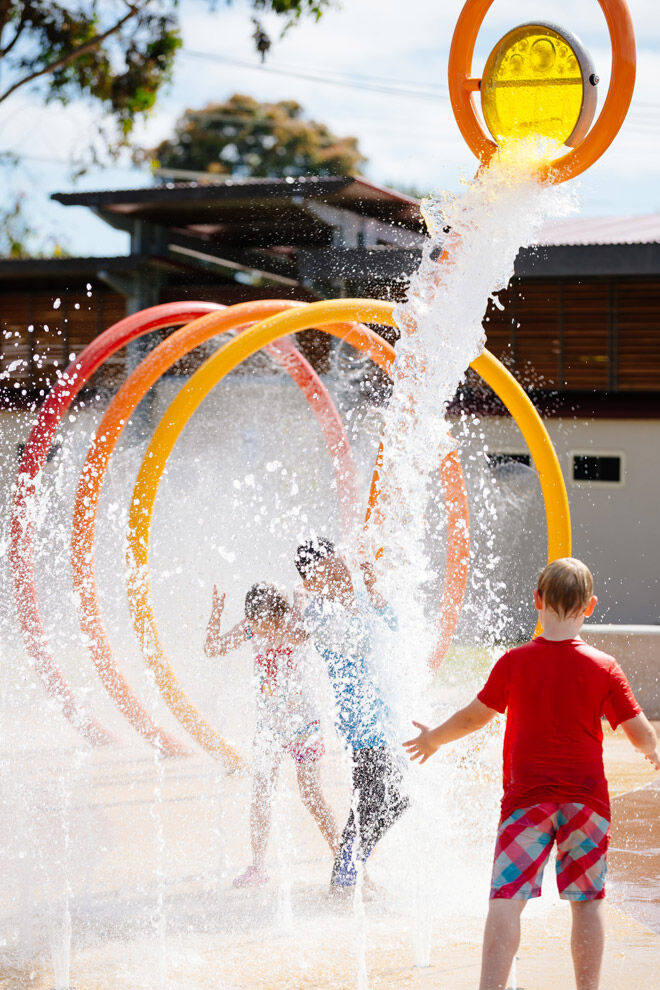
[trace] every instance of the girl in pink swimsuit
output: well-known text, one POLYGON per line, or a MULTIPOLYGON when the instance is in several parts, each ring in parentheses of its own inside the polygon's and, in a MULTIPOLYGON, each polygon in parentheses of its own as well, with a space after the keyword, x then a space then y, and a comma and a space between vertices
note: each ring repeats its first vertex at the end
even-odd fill
POLYGON ((253 785, 251 811, 251 841, 253 862, 234 882, 234 886, 261 886, 269 881, 264 865, 271 821, 271 803, 282 757, 287 752, 294 760, 301 800, 311 814, 335 856, 338 846, 338 834, 333 814, 322 792, 318 762, 325 751, 318 713, 307 680, 303 653, 306 638, 285 596, 273 585, 258 582, 248 591, 245 601, 245 619, 223 635, 220 630, 224 599, 214 586, 211 618, 208 624, 204 648, 207 657, 223 656, 250 640, 254 650, 254 680, 256 692, 257 721, 253 747, 253 785))

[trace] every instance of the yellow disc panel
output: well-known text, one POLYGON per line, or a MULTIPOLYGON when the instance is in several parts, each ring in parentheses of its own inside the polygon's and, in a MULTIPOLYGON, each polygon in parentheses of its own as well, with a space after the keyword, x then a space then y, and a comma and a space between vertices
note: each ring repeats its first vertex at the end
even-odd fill
POLYGON ((504 36, 492 51, 485 66, 481 83, 481 104, 485 121, 498 146, 512 138, 521 139, 535 137, 556 141, 560 145, 575 144, 583 138, 593 119, 596 106, 596 79, 590 58, 578 40, 557 28, 542 24, 528 24, 517 27, 504 36))

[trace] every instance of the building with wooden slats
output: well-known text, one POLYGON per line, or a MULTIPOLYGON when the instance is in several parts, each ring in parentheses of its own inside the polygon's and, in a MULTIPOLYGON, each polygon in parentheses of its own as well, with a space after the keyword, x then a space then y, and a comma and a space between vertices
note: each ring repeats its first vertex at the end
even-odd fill
POLYGON ((597 399, 625 395, 641 415, 648 415, 655 407, 655 396, 660 390, 660 216, 560 222, 547 227, 542 233, 535 263, 520 262, 526 273, 515 279, 499 300, 503 309, 491 305, 485 323, 490 350, 506 361, 528 388, 570 393, 574 401, 578 392, 597 399))
MULTIPOLYGON (((420 257, 424 236, 419 204, 414 199, 354 177, 255 179, 172 184, 146 189, 58 194, 54 198, 64 205, 90 208, 107 223, 130 234, 130 253, 127 257, 0 261, 0 326, 2 330, 0 405, 5 411, 37 407, 62 368, 95 336, 125 314, 159 302, 196 298, 229 304, 250 298, 279 297, 307 300, 337 296, 368 296, 399 300, 420 257)), ((660 215, 644 217, 569 220, 544 228, 537 246, 520 252, 510 287, 489 305, 483 321, 489 349, 517 376, 548 423, 568 484, 577 552, 605 579, 601 616, 606 621, 660 623, 657 564, 660 558, 659 485, 656 458, 660 440, 660 215)), ((480 417, 483 447, 494 475, 508 464, 525 464, 528 458, 523 441, 496 398, 469 373, 450 410, 450 416, 472 411, 480 417)), ((321 373, 327 371, 333 345, 326 335, 312 331, 299 336, 299 344, 321 373)), ((138 341, 127 355, 121 354, 89 384, 92 391, 119 380, 145 349, 138 341)), ((377 374, 369 392, 377 403, 387 394, 377 374)), ((201 358, 192 356, 173 370, 188 375, 201 358)))

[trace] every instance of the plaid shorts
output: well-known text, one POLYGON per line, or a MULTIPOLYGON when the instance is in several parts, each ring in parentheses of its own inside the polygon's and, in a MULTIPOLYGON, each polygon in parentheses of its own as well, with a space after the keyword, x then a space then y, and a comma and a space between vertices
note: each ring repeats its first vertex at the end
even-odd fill
POLYGON ((556 878, 559 894, 562 899, 578 901, 597 899, 605 896, 604 884, 607 866, 606 860, 610 829, 609 821, 583 804, 547 802, 523 809, 518 809, 500 823, 496 842, 490 899, 528 899, 540 896, 543 872, 555 841, 557 845, 556 878))

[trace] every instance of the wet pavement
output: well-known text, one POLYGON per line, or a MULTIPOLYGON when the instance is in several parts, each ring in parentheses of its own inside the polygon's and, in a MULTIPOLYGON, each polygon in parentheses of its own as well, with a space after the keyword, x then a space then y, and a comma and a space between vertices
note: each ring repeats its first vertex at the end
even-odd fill
MULTIPOLYGON (((157 761, 128 747, 93 754, 73 794, 81 827, 88 812, 93 845, 89 871, 77 870, 78 883, 71 890, 71 985, 79 990, 293 990, 299 988, 345 990, 388 988, 474 990, 478 983, 490 851, 470 845, 470 856, 479 858, 477 886, 456 871, 445 874, 428 903, 429 926, 419 933, 420 917, 387 897, 365 905, 327 901, 328 854, 310 818, 298 801, 290 804, 280 827, 289 830, 287 868, 278 862, 276 842, 270 859, 271 883, 265 888, 237 892, 230 880, 244 866, 248 855, 249 777, 225 777, 201 754, 182 761, 157 761), (430 966, 416 966, 420 933, 430 949, 430 966)), ((606 766, 614 801, 606 949, 601 990, 658 990, 660 966, 660 778, 620 733, 605 733, 606 766)), ((0 920, 0 989, 5 990, 49 990, 55 985, 52 949, 51 891, 39 888, 34 877, 22 895, 5 887, 0 920), (31 929, 17 930, 13 951, 9 941, 28 895, 43 903, 31 929)), ((566 990, 574 985, 569 948, 570 911, 558 899, 548 871, 543 898, 526 909, 518 965, 518 990, 566 990)), ((378 885, 391 885, 403 831, 392 830, 374 859, 372 877, 378 885)), ((340 815, 346 813, 347 782, 336 754, 329 753, 324 771, 327 794, 340 815)), ((429 870, 447 849, 434 830, 435 842, 429 870)), ((293 769, 283 767, 284 784, 294 795, 293 769)), ((464 793, 467 819, 474 826, 476 811, 464 793)))
POLYGON ((613 887, 612 902, 625 906, 625 910, 656 933, 660 935, 660 780, 652 784, 614 799, 613 803, 612 828, 609 861, 609 872, 613 887))

